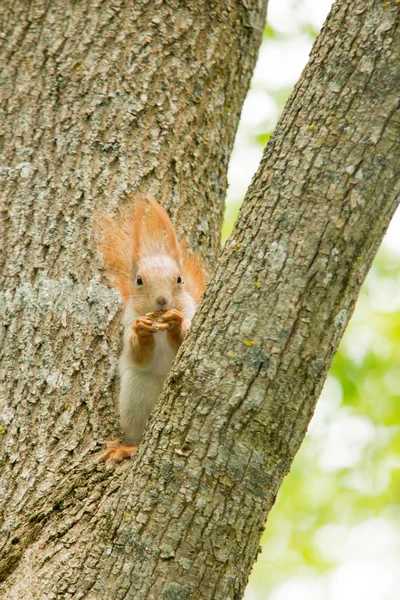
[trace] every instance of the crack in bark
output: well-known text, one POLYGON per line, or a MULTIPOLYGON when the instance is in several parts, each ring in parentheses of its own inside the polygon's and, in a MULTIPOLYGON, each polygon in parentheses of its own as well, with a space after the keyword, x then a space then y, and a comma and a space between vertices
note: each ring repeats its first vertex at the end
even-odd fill
MULTIPOLYGON (((37 517, 39 532, 0 591, 9 600, 30 599, 28 585, 43 597, 101 598, 133 597, 137 600, 187 593, 215 600, 240 598, 259 543, 260 523, 265 520, 305 430, 329 362, 388 220, 397 203, 398 158, 393 151, 398 136, 395 109, 384 101, 398 91, 398 6, 385 9, 370 0, 361 14, 357 4, 338 0, 272 138, 247 196, 239 221, 163 392, 136 459, 103 474, 83 466, 97 451, 93 441, 114 431, 115 365, 120 345, 117 319, 100 283, 94 297, 46 308, 45 297, 14 294, 15 312, 5 314, 6 325, 0 355, 8 368, 0 382, 8 392, 4 471, 6 505, 1 505, 10 547, 14 552, 22 539, 12 520, 37 517), (367 166, 371 170, 356 182, 342 171, 351 159, 359 177, 367 166), (351 190, 365 197, 365 209, 347 205, 351 190), (360 67, 363 55, 373 66, 367 77, 360 67), (187 440, 192 446, 185 457, 175 453, 187 440), (377 153, 387 160, 370 168, 377 153), (331 223, 329 212, 346 218, 331 223), (274 242, 281 246, 281 256, 273 255, 274 242), (255 344, 244 349, 243 337, 255 344), (319 124, 310 133, 309 122, 319 124)), ((249 11, 221 2, 202 16, 206 3, 196 5, 196 16, 186 7, 161 6, 161 20, 153 28, 154 7, 124 4, 124 11, 114 11, 107 0, 92 21, 89 9, 72 16, 62 5, 38 2, 46 7, 45 16, 37 14, 42 38, 31 27, 26 37, 10 38, 10 74, 18 73, 19 83, 5 88, 7 175, 2 223, 7 236, 9 290, 26 280, 39 287, 43 277, 61 273, 75 281, 88 282, 98 270, 88 238, 94 209, 113 211, 126 190, 142 185, 167 200, 174 222, 191 231, 194 243, 213 254, 227 159, 259 37, 239 28, 253 9, 262 24, 257 2, 250 2, 249 11), (31 161, 31 174, 25 179, 14 165, 31 161), (76 37, 63 39, 61 17, 76 37), (32 71, 25 60, 33 46, 36 53, 32 71), (205 213, 211 232, 197 230, 205 213), (131 39, 121 25, 131 17, 127 28, 139 34, 131 39), (186 62, 167 50, 179 46, 186 62), (50 18, 55 18, 51 37, 45 38, 50 18), (178 27, 170 41, 165 24, 178 27), (12 145, 12 127, 22 145, 12 145), (205 89, 197 98, 196 77, 205 89), (26 81, 36 81, 36 91, 25 86, 26 81), (34 153, 20 154, 29 142, 34 153), (208 72, 198 69, 206 60, 208 72)), ((24 22, 22 4, 16 20, 24 22)))

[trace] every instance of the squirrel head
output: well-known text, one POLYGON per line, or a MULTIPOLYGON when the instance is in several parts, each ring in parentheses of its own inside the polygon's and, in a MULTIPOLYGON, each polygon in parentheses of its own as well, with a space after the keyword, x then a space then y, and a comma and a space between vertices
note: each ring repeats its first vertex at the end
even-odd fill
POLYGON ((168 215, 164 208, 160 206, 152 196, 146 195, 143 202, 142 197, 136 197, 135 210, 133 221, 132 266, 132 279, 130 283, 130 302, 133 309, 140 314, 162 310, 169 310, 173 308, 181 311, 184 307, 184 285, 181 273, 182 265, 182 252, 173 227, 168 215))
POLYGON ((129 202, 119 211, 117 218, 105 217, 101 222, 103 242, 101 248, 105 262, 112 277, 125 302, 129 302, 137 314, 174 309, 183 311, 192 297, 197 302, 205 284, 205 272, 200 260, 196 255, 188 253, 184 239, 179 243, 171 222, 166 212, 151 195, 141 196, 137 195, 129 202), (185 285, 186 273, 189 278, 185 285))

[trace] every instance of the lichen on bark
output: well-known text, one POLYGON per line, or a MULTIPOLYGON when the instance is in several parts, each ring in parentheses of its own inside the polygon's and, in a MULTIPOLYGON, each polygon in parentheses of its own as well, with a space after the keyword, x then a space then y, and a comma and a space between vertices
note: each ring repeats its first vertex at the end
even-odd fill
MULTIPOLYGON (((8 317, 3 348, 12 371, 3 377, 7 391, 19 391, 14 403, 18 414, 5 462, 3 510, 7 514, 3 574, 6 578, 0 593, 3 598, 124 598, 176 598, 234 600, 241 598, 258 547, 261 530, 283 478, 303 438, 331 360, 352 311, 360 287, 398 201, 400 175, 399 144, 399 5, 366 1, 337 0, 313 50, 310 61, 290 99, 249 190, 234 231, 223 252, 218 267, 160 398, 135 461, 107 471, 96 463, 94 439, 101 429, 108 432, 106 404, 116 397, 111 362, 117 354, 118 325, 113 293, 100 290, 95 262, 85 270, 91 250, 76 264, 78 248, 63 247, 65 230, 50 216, 45 231, 40 230, 41 243, 64 249, 49 261, 49 280, 62 274, 75 280, 60 287, 50 303, 53 330, 25 319, 25 304, 8 317), (52 360, 62 373, 72 373, 67 387, 73 406, 64 420, 60 410, 65 400, 55 377, 31 393, 39 356, 50 356, 50 348, 58 350, 52 360), (92 279, 96 290, 87 323, 75 323, 70 316, 86 295, 86 282, 92 279), (58 311, 65 301, 70 309, 65 321, 58 311), (26 339, 34 344, 25 363, 26 339), (107 328, 95 328, 105 318, 111 322, 107 328), (101 312, 101 300, 107 301, 109 309, 101 312), (20 448, 29 448, 29 456, 22 456, 20 448), (63 272, 67 254, 70 268, 63 272)), ((15 195, 11 216, 16 245, 10 258, 16 270, 6 272, 12 292, 29 281, 23 293, 42 306, 34 263, 21 268, 27 221, 22 214, 18 231, 19 196, 15 195)), ((181 190, 189 168, 197 191, 214 181, 211 165, 206 182, 197 178, 191 156, 200 162, 209 154, 196 154, 196 144, 212 114, 202 120, 197 112, 196 135, 188 161, 181 155, 181 170, 166 170, 143 171, 141 175, 152 191, 169 189, 176 175, 181 190)), ((222 27, 242 24, 255 48, 254 17, 261 18, 257 5, 239 4, 218 12, 222 27)), ((86 189, 104 195, 97 155, 85 150, 90 159, 85 168, 90 175, 86 189)), ((154 155, 150 129, 140 140, 143 164, 154 155)), ((161 42, 142 35, 140 45, 146 58, 161 42)), ((226 79, 219 66, 213 73, 219 86, 226 79)), ((80 140, 93 130, 79 121, 80 140)), ((87 231, 80 211, 73 225, 87 231)), ((119 166, 114 174, 116 182, 125 180, 119 166)), ((37 257, 38 237, 33 242, 32 257, 37 257)), ((173 4, 163 4, 163 10, 178 10, 173 4)), ((37 202, 38 210, 47 210, 49 204, 37 202)), ((84 232, 79 249, 88 248, 84 232)), ((187 23, 211 23, 199 17, 187 23)), ((223 135, 219 140, 225 150, 229 145, 223 135)), ((215 134, 208 129, 208 143, 215 134)))
MULTIPOLYGON (((55 587, 56 574, 45 573, 53 552, 65 535, 81 528, 79 546, 89 539, 84 524, 107 489, 118 489, 118 478, 96 464, 102 441, 119 433, 115 408, 117 393, 116 364, 122 338, 117 296, 102 273, 92 226, 98 213, 112 213, 131 191, 151 192, 166 206, 179 233, 185 233, 212 266, 218 248, 228 161, 239 117, 262 36, 266 2, 127 2, 120 0, 69 2, 39 0, 29 3, 18 1, 0 5, 1 40, 0 107, 0 171, 2 195, 0 215, 0 309, 0 407, 1 479, 0 594, 8 597, 80 597, 86 584, 79 585, 73 575, 55 587), (34 556, 41 555, 36 567, 34 556)), ((98 535, 106 535, 111 525, 108 516, 98 535)), ((73 571, 81 560, 69 562, 73 571)))

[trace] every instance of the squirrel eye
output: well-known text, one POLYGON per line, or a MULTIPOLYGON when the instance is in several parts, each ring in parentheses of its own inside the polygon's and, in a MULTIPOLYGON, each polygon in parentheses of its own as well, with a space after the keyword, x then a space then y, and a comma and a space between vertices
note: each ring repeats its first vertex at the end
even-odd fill
POLYGON ((143 281, 141 277, 139 275, 136 277, 136 281, 137 285, 143 285, 143 281))
POLYGON ((177 283, 180 284, 180 283, 184 283, 181 276, 179 275, 177 279, 177 283))

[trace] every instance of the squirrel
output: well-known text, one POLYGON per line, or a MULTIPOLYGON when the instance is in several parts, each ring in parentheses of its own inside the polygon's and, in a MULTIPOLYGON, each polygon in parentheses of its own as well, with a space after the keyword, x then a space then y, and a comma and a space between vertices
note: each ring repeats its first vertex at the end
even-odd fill
POLYGON ((121 209, 117 217, 104 217, 100 223, 102 238, 101 250, 106 268, 122 298, 125 307, 123 321, 124 328, 123 349, 119 362, 120 389, 119 404, 120 423, 126 445, 121 444, 119 440, 107 442, 107 451, 101 456, 106 463, 119 461, 135 454, 149 416, 155 404, 174 358, 188 330, 206 284, 206 270, 199 255, 189 251, 184 237, 179 241, 166 211, 150 194, 137 195, 121 209))

